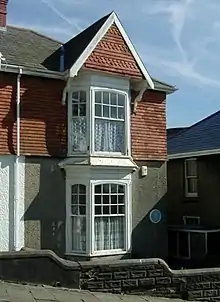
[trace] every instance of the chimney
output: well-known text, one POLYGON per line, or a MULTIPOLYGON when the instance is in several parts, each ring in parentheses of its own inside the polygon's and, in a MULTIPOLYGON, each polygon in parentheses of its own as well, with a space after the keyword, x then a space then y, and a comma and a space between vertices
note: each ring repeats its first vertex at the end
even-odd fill
POLYGON ((7 10, 7 6, 8 0, 0 0, 0 29, 2 28, 6 28, 6 20, 7 10))

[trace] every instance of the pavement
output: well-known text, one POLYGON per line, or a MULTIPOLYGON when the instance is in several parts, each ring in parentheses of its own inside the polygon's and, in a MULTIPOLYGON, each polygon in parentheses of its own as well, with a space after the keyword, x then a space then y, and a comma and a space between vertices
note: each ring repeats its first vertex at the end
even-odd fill
POLYGON ((95 293, 87 291, 66 289, 64 288, 56 288, 48 286, 38 286, 9 283, 0 281, 0 302, 58 302, 135 302, 154 302, 183 302, 183 300, 177 299, 171 299, 151 297, 142 295, 138 296, 130 295, 122 295, 112 294, 97 292, 95 293))

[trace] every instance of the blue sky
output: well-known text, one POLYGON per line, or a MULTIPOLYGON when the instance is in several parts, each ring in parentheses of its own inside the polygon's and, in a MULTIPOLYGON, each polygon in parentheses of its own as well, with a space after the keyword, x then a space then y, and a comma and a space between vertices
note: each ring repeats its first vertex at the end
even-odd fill
POLYGON ((184 126, 189 125, 220 109, 220 61, 219 57, 220 49, 220 0, 92 0, 9 0, 8 11, 8 24, 31 28, 62 41, 66 41, 104 15, 115 9, 127 33, 131 39, 150 73, 154 77, 177 86, 179 91, 169 96, 167 103, 167 122, 169 127, 184 126))

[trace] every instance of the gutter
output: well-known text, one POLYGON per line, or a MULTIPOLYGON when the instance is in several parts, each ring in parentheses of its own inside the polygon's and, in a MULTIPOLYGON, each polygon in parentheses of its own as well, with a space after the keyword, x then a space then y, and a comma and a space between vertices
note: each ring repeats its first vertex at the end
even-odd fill
POLYGON ((17 133, 17 139, 16 146, 17 144, 16 157, 15 163, 14 180, 15 188, 14 209, 14 250, 16 251, 20 248, 18 245, 18 239, 20 236, 19 219, 19 215, 20 195, 20 181, 19 183, 20 177, 20 81, 22 73, 22 68, 18 67, 17 66, 18 71, 17 80, 17 90, 16 109, 16 113, 17 133))
MULTIPOLYGON (((65 80, 66 76, 67 78, 69 74, 69 72, 58 72, 46 70, 37 69, 33 69, 28 67, 22 67, 22 74, 26 75, 43 77, 57 79, 65 80)), ((16 73, 17 75, 18 66, 16 65, 9 64, 5 63, 1 63, 1 69, 3 72, 16 73)))
POLYGON ((187 158, 203 156, 211 155, 220 154, 220 149, 214 149, 212 150, 197 151, 193 152, 180 153, 172 154, 168 155, 168 160, 176 159, 187 158))

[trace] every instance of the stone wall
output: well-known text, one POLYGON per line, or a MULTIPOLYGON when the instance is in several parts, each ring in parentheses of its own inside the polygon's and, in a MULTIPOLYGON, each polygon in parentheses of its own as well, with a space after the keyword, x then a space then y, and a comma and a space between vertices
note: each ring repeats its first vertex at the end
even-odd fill
POLYGON ((87 289, 93 291, 97 291, 117 293, 128 293, 137 294, 144 293, 149 295, 166 297, 171 298, 180 298, 185 300, 220 301, 220 268, 201 269, 172 271, 163 260, 157 259, 129 260, 121 260, 109 262, 104 261, 72 262, 60 258, 50 251, 44 251, 26 251, 10 253, 0 253, 0 279, 10 281, 47 284, 55 286, 63 286, 75 288, 87 289))

